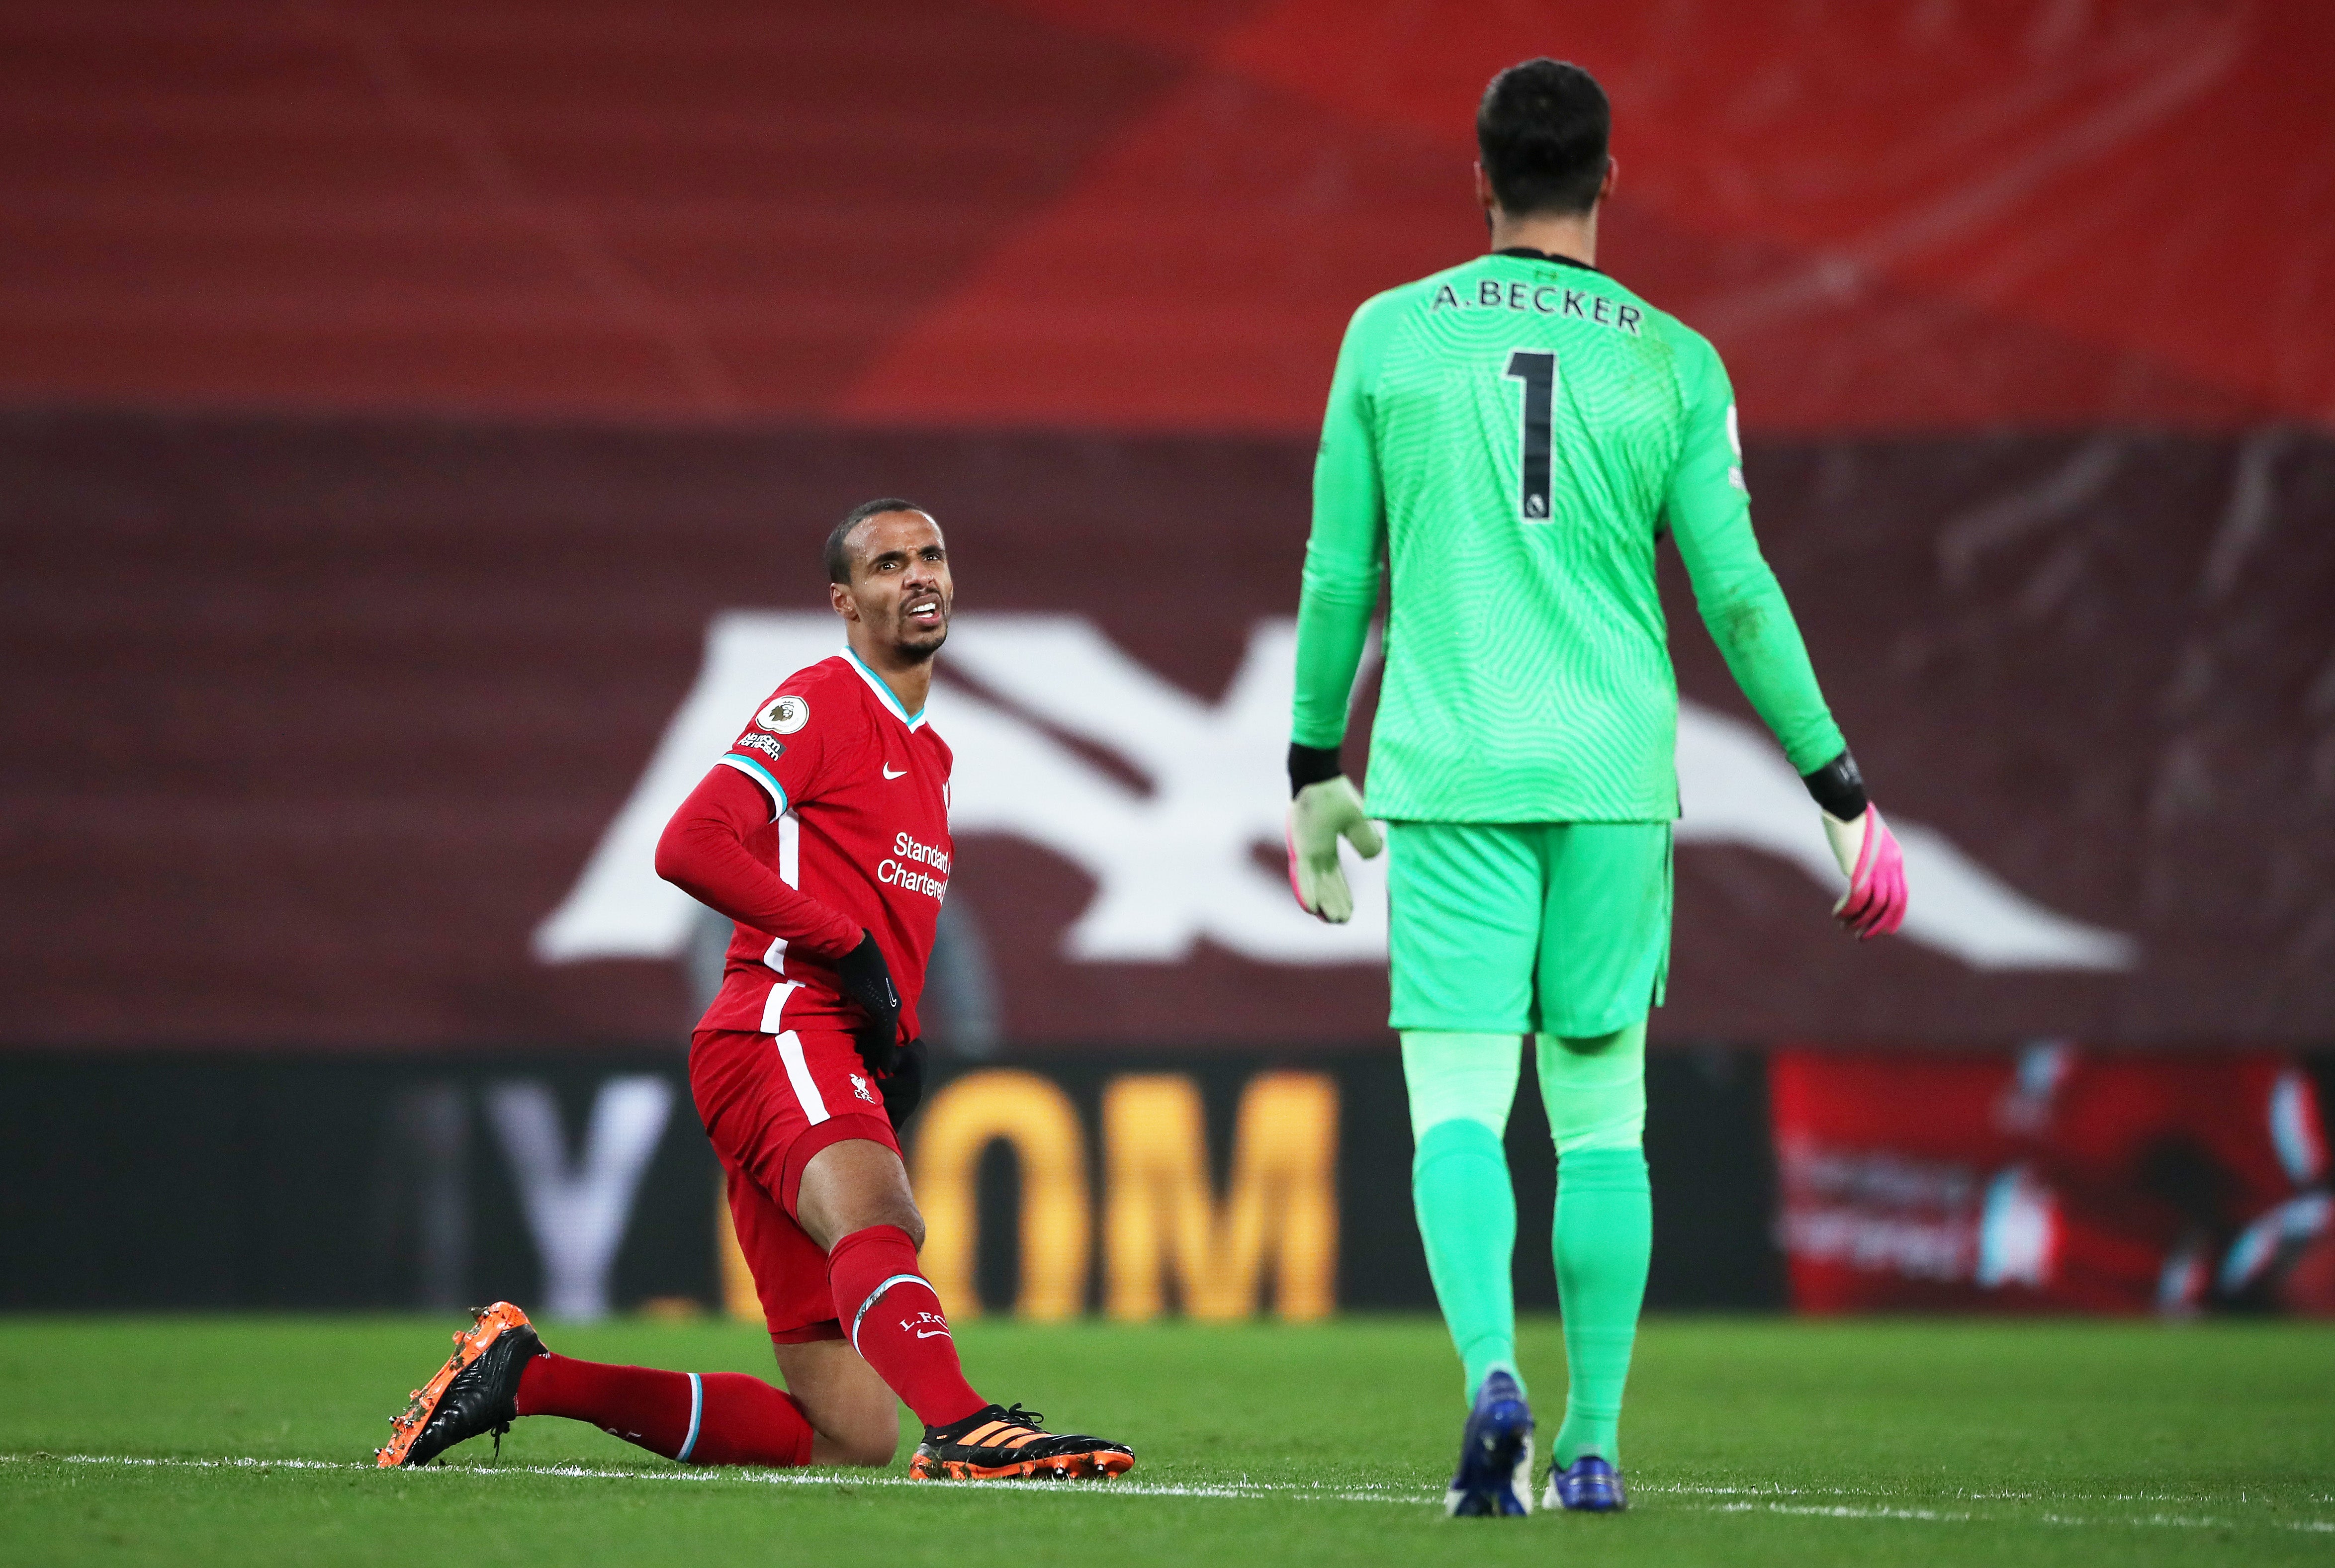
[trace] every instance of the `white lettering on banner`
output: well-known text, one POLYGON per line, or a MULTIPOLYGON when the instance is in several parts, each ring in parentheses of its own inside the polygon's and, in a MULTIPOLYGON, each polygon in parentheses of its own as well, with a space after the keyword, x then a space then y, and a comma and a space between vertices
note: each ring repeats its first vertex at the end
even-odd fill
MULTIPOLYGON (((1051 726, 1123 757, 1151 781, 1148 794, 1133 789, 996 703, 939 682, 928 711, 955 752, 952 832, 1015 835, 1060 855, 1095 880, 1096 895, 1062 939, 1065 956, 1084 962, 1181 962, 1203 938, 1258 962, 1299 965, 1382 963, 1386 952, 1385 857, 1365 862, 1344 851, 1357 909, 1350 924, 1326 925, 1298 910, 1283 877, 1257 857, 1281 858, 1295 627, 1286 618, 1258 622, 1226 695, 1211 705, 1135 662, 1082 616, 966 614, 954 621, 945 661, 1051 726)), ((535 934, 535 953, 545 962, 678 955, 693 915, 690 899, 653 874, 654 847, 664 825, 774 681, 834 652, 837 623, 826 613, 734 613, 713 622, 703 666, 638 782, 565 900, 535 934)), ((1893 816, 1914 893, 1904 934, 1982 970, 2128 968, 2135 953, 2129 938, 2073 921, 2029 899, 1933 830, 1893 816)), ((1842 882, 1806 789, 1769 739, 1745 724, 1681 702, 1677 757, 1686 815, 1677 827, 1680 844, 1739 844, 1780 857, 1836 893, 1842 882)), ((896 860, 935 864, 895 843, 896 860)), ((924 875, 900 863, 896 878, 924 875)))
POLYGON ((655 1074, 614 1078, 600 1087, 579 1155, 570 1164, 553 1093, 543 1082, 520 1080, 497 1084, 486 1095, 489 1112, 513 1171, 544 1271, 544 1305, 550 1316, 586 1319, 603 1317, 609 1312, 609 1281, 617 1250, 625 1232, 642 1177, 666 1125, 673 1097, 672 1084, 655 1074))
POLYGON ((1991 1290, 2012 1284, 2048 1289, 2059 1266, 2059 1195, 2023 1164, 1991 1172, 1952 1163, 1917 1160, 1885 1151, 1823 1147, 1793 1138, 1778 1149, 1784 1192, 1778 1239, 1794 1258, 1914 1279, 1970 1283, 1991 1290))

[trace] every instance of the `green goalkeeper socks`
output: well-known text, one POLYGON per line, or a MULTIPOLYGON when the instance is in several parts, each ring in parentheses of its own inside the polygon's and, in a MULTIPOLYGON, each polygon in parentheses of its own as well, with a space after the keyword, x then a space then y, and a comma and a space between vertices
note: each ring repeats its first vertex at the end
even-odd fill
POLYGON ((1453 1118, 1432 1126, 1418 1139, 1412 1174, 1416 1215, 1437 1297, 1464 1369, 1468 1399, 1494 1369, 1516 1373, 1512 1265, 1516 1209, 1501 1137, 1479 1120, 1453 1118))
POLYGON ((1471 1401, 1487 1373, 1497 1369, 1516 1376, 1512 1278, 1516 1206, 1501 1136, 1516 1095, 1522 1054, 1520 1040, 1512 1035, 1404 1031, 1401 1050, 1415 1147, 1413 1184, 1415 1212, 1437 1297, 1464 1367, 1466 1397, 1471 1401))
MULTIPOLYGON (((1536 1064, 1560 1160, 1555 1247, 1570 1378, 1565 1418, 1555 1444, 1561 1466, 1589 1451, 1618 1463, 1618 1421, 1648 1270, 1652 1233, 1650 1188, 1641 1144, 1644 1118, 1643 1021, 1608 1035, 1574 1039, 1543 1036, 1536 1041, 1536 1064)), ((1516 1373, 1512 1273, 1516 1207, 1502 1138, 1520 1067, 1520 1047, 1513 1037, 1406 1031, 1401 1042, 1415 1140, 1412 1194, 1436 1295, 1463 1364, 1469 1399, 1493 1369, 1516 1373)))
POLYGON ((1650 1186, 1642 1145, 1645 1114, 1643 1019, 1605 1036, 1566 1038, 1543 1034, 1536 1041, 1536 1066, 1559 1158, 1554 1244, 1569 1371, 1566 1417, 1555 1442, 1557 1463, 1568 1466, 1585 1451, 1618 1464, 1618 1421, 1649 1265, 1652 1231, 1650 1186))
POLYGON ((1619 1464, 1618 1422, 1649 1266, 1652 1230, 1650 1184, 1642 1151, 1634 1147, 1579 1149, 1560 1157, 1554 1239, 1569 1375, 1565 1416, 1554 1447, 1557 1466, 1567 1467, 1586 1452, 1619 1464))

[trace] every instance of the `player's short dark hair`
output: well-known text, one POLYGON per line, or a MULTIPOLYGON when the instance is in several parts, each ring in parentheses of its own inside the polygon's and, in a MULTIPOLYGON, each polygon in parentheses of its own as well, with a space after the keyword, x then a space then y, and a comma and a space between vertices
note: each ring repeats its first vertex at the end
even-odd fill
POLYGON ((843 517, 828 536, 824 553, 826 567, 832 584, 848 584, 851 576, 851 560, 848 537, 858 524, 874 516, 895 511, 915 512, 930 517, 924 508, 895 496, 866 501, 855 507, 843 517))
POLYGON ((1607 95, 1591 74, 1576 65, 1543 57, 1523 62, 1500 73, 1489 82, 1478 108, 1477 130, 1481 163, 1502 208, 1512 217, 1545 213, 1581 214, 1593 209, 1608 166, 1611 113, 1607 95))

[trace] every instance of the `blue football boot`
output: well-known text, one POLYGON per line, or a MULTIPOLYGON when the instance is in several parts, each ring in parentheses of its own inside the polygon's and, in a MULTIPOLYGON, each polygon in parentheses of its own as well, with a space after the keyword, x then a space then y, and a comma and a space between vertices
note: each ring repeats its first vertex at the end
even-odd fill
POLYGON ((1445 1496, 1447 1514, 1453 1516, 1523 1516, 1530 1512, 1529 1472, 1532 1465, 1534 1420, 1523 1392, 1511 1374, 1495 1370, 1484 1379, 1465 1427, 1459 1466, 1445 1496))
POLYGON ((1553 1465, 1542 1503, 1543 1507, 1585 1512, 1619 1512, 1628 1507, 1626 1491, 1621 1473, 1603 1457, 1594 1455, 1583 1455, 1569 1467, 1559 1470, 1553 1465))

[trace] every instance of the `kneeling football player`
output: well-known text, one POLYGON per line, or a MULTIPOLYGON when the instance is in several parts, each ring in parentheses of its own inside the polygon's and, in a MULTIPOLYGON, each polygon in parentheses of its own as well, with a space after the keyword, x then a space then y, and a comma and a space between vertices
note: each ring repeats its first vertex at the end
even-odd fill
POLYGON ((964 1379, 941 1302, 916 1266, 924 1231, 895 1135, 922 1091, 916 1005, 953 857, 947 818, 951 751, 924 720, 934 658, 945 640, 954 589, 941 530, 920 508, 886 498, 854 508, 828 537, 831 602, 846 625, 845 651, 784 680, 669 823, 656 851, 657 872, 736 923, 722 989, 694 1033, 689 1068, 694 1101, 724 1170, 734 1229, 756 1282, 787 1390, 738 1373, 698 1374, 584 1362, 548 1352, 519 1308, 498 1302, 457 1339, 458 1351, 395 1421, 381 1466, 422 1465, 452 1445, 530 1415, 565 1415, 684 1463, 887 1466, 898 1443, 895 1395, 925 1424, 909 1473, 918 1478, 1118 1476, 1134 1464, 1125 1445, 1045 1431, 1039 1413, 988 1402, 964 1379))

